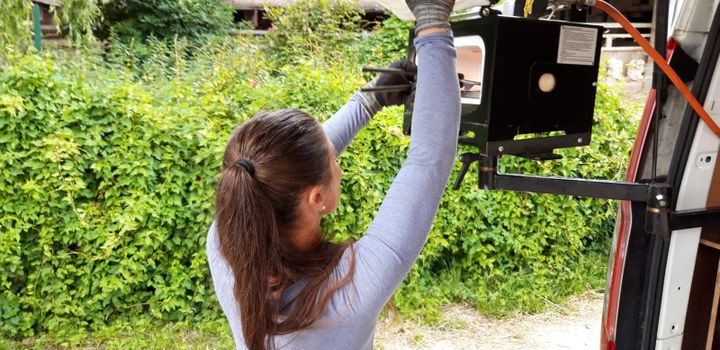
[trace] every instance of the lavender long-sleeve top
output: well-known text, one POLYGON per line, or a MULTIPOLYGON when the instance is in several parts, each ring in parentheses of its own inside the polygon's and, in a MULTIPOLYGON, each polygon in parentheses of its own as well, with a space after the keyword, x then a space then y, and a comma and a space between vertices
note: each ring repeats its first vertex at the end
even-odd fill
MULTIPOLYGON (((413 116, 413 131, 407 158, 393 182, 374 220, 364 235, 354 245, 355 269, 351 283, 347 283, 333 294, 324 315, 312 327, 296 333, 273 337, 277 349, 372 349, 376 323, 379 313, 407 274, 424 246, 452 167, 457 145, 460 116, 460 94, 457 83, 456 54, 451 33, 435 33, 414 39, 418 55, 418 74, 413 116)), ((243 337, 239 309, 233 294, 234 278, 231 270, 220 251, 216 227, 212 224, 207 239, 207 255, 217 297, 228 320, 238 349, 247 349, 243 337)), ((353 96, 336 114, 326 121, 323 127, 339 154, 344 151, 355 136, 373 117, 365 113, 357 98, 353 96)), ((329 282, 337 281, 348 273, 351 251, 346 249, 329 282)), ((283 292, 283 299, 290 300, 301 287, 299 282, 283 292)))

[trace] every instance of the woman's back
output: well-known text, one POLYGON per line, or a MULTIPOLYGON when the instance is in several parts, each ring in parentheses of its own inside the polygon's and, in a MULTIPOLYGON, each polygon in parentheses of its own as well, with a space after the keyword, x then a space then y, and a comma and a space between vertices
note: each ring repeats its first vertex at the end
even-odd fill
MULTIPOLYGON (((373 337, 378 314, 353 303, 358 299, 357 291, 353 289, 355 283, 351 282, 344 285, 333 294, 321 319, 316 322, 312 328, 299 332, 274 337, 275 344, 277 349, 371 349, 373 345, 373 337)), ((241 321, 238 307, 233 295, 233 284, 232 271, 219 252, 217 235, 213 225, 208 236, 208 255, 216 291, 218 299, 229 322, 238 349, 246 349, 241 328, 241 321)), ((351 250, 347 250, 328 282, 333 283, 345 276, 349 267, 351 250)), ((287 304, 305 284, 301 281, 282 292, 282 303, 287 304)))

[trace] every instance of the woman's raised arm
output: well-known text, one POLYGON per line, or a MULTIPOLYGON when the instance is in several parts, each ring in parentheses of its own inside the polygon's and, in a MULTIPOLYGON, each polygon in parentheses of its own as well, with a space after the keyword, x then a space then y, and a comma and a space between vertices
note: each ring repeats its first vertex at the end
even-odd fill
POLYGON ((359 131, 367 125, 373 116, 369 114, 361 104, 359 96, 360 92, 356 92, 341 109, 336 112, 333 116, 324 122, 323 127, 327 136, 335 147, 336 153, 338 157, 349 145, 359 131))
POLYGON ((386 106, 403 104, 410 92, 409 78, 415 74, 416 65, 408 60, 403 60, 391 64, 388 68, 407 72, 409 74, 402 74, 382 72, 365 87, 370 88, 388 86, 398 86, 407 85, 409 89, 401 91, 392 91, 356 92, 344 106, 323 124, 326 133, 334 145, 338 156, 346 149, 352 140, 363 127, 367 125, 374 115, 382 108, 386 106))
POLYGON ((415 44, 418 54, 418 76, 414 107, 412 135, 407 159, 392 184, 376 217, 365 235, 355 244, 356 264, 354 279, 359 301, 368 312, 379 312, 406 275, 417 258, 426 240, 448 180, 456 152, 460 118, 460 93, 457 80, 456 65, 456 54, 451 33, 444 31, 415 38, 415 44))

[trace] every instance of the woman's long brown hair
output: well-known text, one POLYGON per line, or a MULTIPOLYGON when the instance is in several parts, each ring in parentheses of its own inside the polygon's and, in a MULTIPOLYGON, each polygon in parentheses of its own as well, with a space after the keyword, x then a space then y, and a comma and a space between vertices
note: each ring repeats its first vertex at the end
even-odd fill
POLYGON ((272 336, 290 333, 307 328, 321 317, 332 294, 350 279, 354 266, 354 256, 347 275, 331 285, 328 281, 348 244, 334 244, 322 239, 311 251, 300 251, 291 244, 288 229, 292 228, 298 216, 297 206, 304 191, 310 186, 329 183, 331 176, 328 157, 332 157, 324 131, 315 119, 298 110, 286 109, 258 114, 236 130, 229 140, 223 158, 223 170, 217 187, 216 202, 216 223, 221 251, 232 269, 235 280, 234 294, 239 307, 245 344, 252 350, 274 349, 272 336), (301 279, 307 282, 297 296, 287 305, 283 305, 273 296, 301 279), (254 174, 243 167, 234 165, 239 160, 245 160, 252 164, 254 174))

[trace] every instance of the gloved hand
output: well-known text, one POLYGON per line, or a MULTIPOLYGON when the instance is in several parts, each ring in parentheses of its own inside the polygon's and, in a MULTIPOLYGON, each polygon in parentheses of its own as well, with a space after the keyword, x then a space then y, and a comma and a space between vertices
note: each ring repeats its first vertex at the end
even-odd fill
POLYGON ((416 19, 416 24, 415 33, 417 34, 422 30, 432 28, 441 28, 449 31, 451 28, 449 22, 449 17, 454 6, 455 0, 406 0, 406 3, 416 19))
MULTIPOLYGON (((404 90, 364 92, 359 93, 360 101, 368 114, 372 116, 383 107, 391 105, 399 105, 404 104, 406 99, 412 92, 410 87, 404 90)), ((415 75, 417 71, 417 66, 412 62, 406 59, 392 63, 388 68, 391 69, 399 69, 408 73, 406 74, 390 73, 386 72, 380 73, 369 83, 364 88, 371 88, 398 85, 411 85, 415 80, 415 75)))

